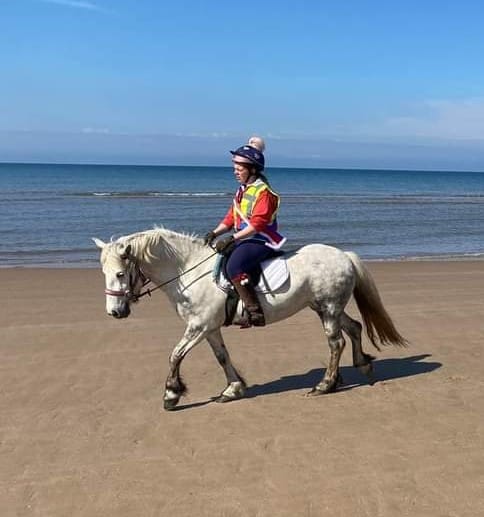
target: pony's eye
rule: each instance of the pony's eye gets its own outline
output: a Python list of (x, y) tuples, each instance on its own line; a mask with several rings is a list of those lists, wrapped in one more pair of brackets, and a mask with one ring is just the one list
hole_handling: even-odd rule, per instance
[(117, 278), (123, 278), (125, 275), (125, 273), (121, 271), (117, 273), (116, 274)]

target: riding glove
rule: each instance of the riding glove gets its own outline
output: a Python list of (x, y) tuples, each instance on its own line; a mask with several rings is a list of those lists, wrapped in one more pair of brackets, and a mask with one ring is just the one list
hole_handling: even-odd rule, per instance
[(211, 245), (216, 237), (216, 235), (213, 231), (209, 231), (204, 237), (204, 245)]
[(232, 251), (234, 246), (235, 246), (235, 240), (233, 236), (231, 236), (218, 240), (215, 247), (216, 247), (217, 252), (223, 255), (227, 255)]

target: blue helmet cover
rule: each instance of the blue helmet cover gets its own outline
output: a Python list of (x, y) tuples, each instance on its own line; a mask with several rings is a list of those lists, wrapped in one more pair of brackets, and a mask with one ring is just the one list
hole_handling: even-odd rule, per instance
[(230, 151), (232, 155), (242, 157), (248, 159), (252, 163), (257, 166), (259, 170), (263, 170), (265, 165), (265, 161), (263, 153), (254, 147), (249, 145), (245, 145), (240, 147), (234, 151)]

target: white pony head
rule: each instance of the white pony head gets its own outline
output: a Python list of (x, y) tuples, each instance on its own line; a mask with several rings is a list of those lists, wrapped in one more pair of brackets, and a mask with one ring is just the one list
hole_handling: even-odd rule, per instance
[(113, 242), (106, 243), (96, 237), (92, 239), (101, 251), (101, 259), (102, 270), (105, 276), (106, 310), (108, 314), (116, 318), (127, 318), (130, 314), (130, 304), (136, 301), (145, 282), (144, 276), (140, 270), (131, 244), (127, 243), (121, 239)]

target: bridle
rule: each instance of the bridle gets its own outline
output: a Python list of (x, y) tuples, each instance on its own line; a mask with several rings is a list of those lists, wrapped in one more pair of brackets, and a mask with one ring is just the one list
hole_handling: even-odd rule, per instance
[(145, 294), (149, 294), (146, 292), (138, 294), (134, 292), (139, 279), (142, 283), (141, 289), (150, 283), (151, 280), (144, 274), (136, 260), (130, 256), (122, 255), (121, 259), (128, 259), (128, 266), (127, 270), (128, 278), (128, 287), (124, 290), (114, 290), (105, 288), (104, 294), (115, 297), (125, 297), (127, 301), (134, 302), (138, 301), (139, 298)]
[(178, 275), (164, 282), (137, 294), (135, 294), (134, 290), (139, 279), (142, 282), (141, 289), (148, 285), (152, 281), (143, 272), (136, 258), (131, 255), (121, 254), (122, 259), (128, 260), (128, 273), (129, 277), (127, 290), (113, 290), (106, 288), (104, 292), (107, 295), (117, 297), (125, 297), (128, 302), (136, 302), (141, 298), (148, 294), (151, 298), (151, 293), (177, 280), (184, 275), (195, 269), (218, 253), (216, 251), (190, 268), (184, 271)]

